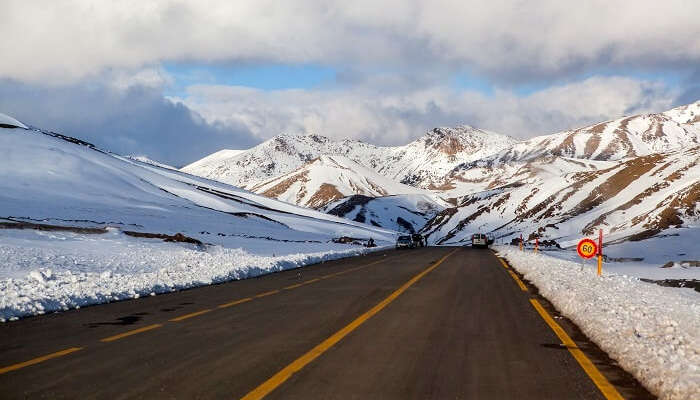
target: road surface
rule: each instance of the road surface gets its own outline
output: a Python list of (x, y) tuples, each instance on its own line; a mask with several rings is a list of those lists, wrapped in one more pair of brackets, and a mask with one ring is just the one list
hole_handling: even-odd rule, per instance
[[(570, 322), (558, 316), (553, 308), (490, 251), (464, 248), (433, 247), (413, 250), (379, 252), (365, 256), (333, 261), (257, 278), (31, 318), (0, 325), (0, 398), (98, 398), (102, 399), (147, 398), (390, 399), (603, 399), (620, 394), (626, 398), (653, 398), (642, 387), (589, 342)], [(547, 321), (547, 316), (575, 342), (567, 343)]]

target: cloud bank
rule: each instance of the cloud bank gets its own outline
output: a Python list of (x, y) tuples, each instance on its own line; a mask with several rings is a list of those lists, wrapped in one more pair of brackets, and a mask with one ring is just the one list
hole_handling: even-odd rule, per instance
[[(207, 123), (201, 116), (184, 105), (174, 103), (164, 98), (159, 87), (144, 86), (142, 82), (124, 87), (117, 87), (94, 82), (54, 87), (31, 85), (0, 79), (0, 110), (28, 124), (42, 128), (78, 137), (115, 153), (129, 155), (144, 155), (177, 167), (225, 147), (245, 148), (254, 145), (259, 141), (246, 127), (229, 124), (225, 126), (215, 123)], [(125, 82), (116, 81), (119, 85)]]
[(267, 138), (278, 133), (318, 133), (338, 139), (351, 138), (389, 145), (404, 144), (435, 126), (465, 124), (522, 138), (594, 123), (619, 116), (645, 112), (658, 112), (670, 108), (678, 93), (658, 83), (621, 77), (597, 77), (570, 84), (551, 87), (523, 97), (508, 91), (497, 91), (491, 95), (459, 90), (445, 86), (435, 86), (397, 90), (386, 90), (373, 84), (335, 90), (285, 90), (267, 91), (234, 86), (196, 85), (189, 88), (187, 97), (176, 100), (199, 112), (209, 122), (235, 126), (246, 126), (256, 137)]
[(73, 1), (69, 2), (6, 0), (3, 4), (3, 22), (0, 26), (1, 76), (24, 81), (74, 80), (100, 73), (106, 68), (139, 68), (164, 61), (257, 62), (300, 64), (353, 65), (425, 69), (438, 68), (468, 69), (498, 82), (519, 82), (535, 79), (547, 81), (593, 69), (628, 67), (651, 69), (696, 67), (700, 59), (700, 3), (680, 0), (659, 1), (655, 0), (620, 1), (600, 0), (573, 3), (556, 0), (546, 0), (537, 2), (494, 0), (487, 1), (411, 0), (332, 2), (317, 0), (280, 2), (271, 0), (241, 1), (213, 0), (192, 2), (131, 0), (116, 2)]
[[(657, 112), (700, 98), (698, 79), (700, 68), (700, 2), (643, 0), (631, 1), (594, 0), (573, 3), (562, 1), (425, 1), (409, 0), (334, 2), (316, 0), (298, 1), (142, 1), (98, 2), (82, 0), (68, 2), (5, 0), (2, 7), (3, 21), (0, 25), (0, 111), (37, 126), (74, 135), (121, 154), (142, 154), (180, 166), (221, 148), (245, 148), (280, 133), (318, 133), (338, 139), (348, 137), (381, 144), (404, 144), (436, 126), (465, 124), (525, 138), (640, 112)], [(177, 98), (162, 95), (179, 82), (161, 67), (168, 63), (209, 66), (317, 65), (337, 73), (336, 79), (317, 87), (266, 91), (253, 87), (195, 84), (177, 91)], [(486, 83), (487, 90), (454, 84), (460, 73)]]

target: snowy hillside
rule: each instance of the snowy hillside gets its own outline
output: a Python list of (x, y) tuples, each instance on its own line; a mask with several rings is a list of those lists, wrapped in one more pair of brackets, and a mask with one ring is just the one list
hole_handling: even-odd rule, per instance
[(466, 126), (461, 126), (454, 128), (435, 128), (422, 137), (404, 146), (392, 148), (390, 159), (374, 163), (370, 161), (367, 163), (380, 173), (388, 177), (401, 182), (419, 187), (434, 189), (436, 184), (440, 182), (454, 167), (462, 163), (478, 160), (497, 153), (512, 146), (518, 142), (511, 137)]
[(14, 118), (2, 113), (0, 113), (0, 128), (22, 128), (27, 129), (27, 126), (20, 122)]
[(345, 140), (338, 143), (323, 136), (315, 135), (296, 136), (290, 135), (280, 135), (242, 153), (234, 153), (228, 158), (217, 152), (183, 168), (182, 171), (249, 189), (261, 183), (288, 173), (323, 155), (341, 155), (370, 168), (389, 179), (418, 187), (427, 188), (460, 163), (479, 159), (510, 147), (517, 141), (506, 136), (480, 130), (466, 126), (455, 128), (437, 128), (415, 141), (404, 146), (390, 147), (377, 146), (357, 141)]
[(493, 232), (496, 236), (508, 239), (522, 233), (526, 239), (538, 237), (556, 240), (565, 246), (571, 246), (584, 235), (592, 235), (599, 229), (603, 229), (609, 242), (621, 242), (627, 240), (640, 240), (672, 232), (676, 235), (697, 237), (700, 229), (700, 146), (616, 161), (592, 161), (550, 156), (531, 161), (494, 165), (487, 162), (478, 162), (454, 172), (452, 177), (456, 184), (451, 193), (457, 193), (469, 184), (472, 190), (481, 186), (482, 190), (452, 198), (458, 207), (446, 210), (429, 223), (425, 229), (436, 243), (458, 243), (467, 241), (470, 234), (476, 231)]
[(147, 156), (139, 155), (128, 155), (130, 156), (126, 156), (126, 158), (146, 164), (147, 164), (167, 169), (176, 170), (178, 169), (174, 167), (160, 162), (149, 158)]
[(422, 194), (426, 196), (431, 195), (428, 191), (401, 184), (380, 175), (376, 172), (353, 161), (346, 157), (337, 155), (329, 156), (323, 155), (318, 158), (289, 173), (258, 184), (249, 189), (253, 192), (291, 203), (312, 208), (318, 208), (341, 198), (355, 194), (374, 197), (398, 194)]
[(245, 150), (241, 150), (223, 149), (207, 156), (201, 159), (182, 168), (182, 170), (186, 172), (195, 171), (203, 171), (211, 169), (209, 168), (214, 168), (223, 161), (237, 156), (246, 151)]
[(367, 225), (260, 196), (235, 187), (103, 152), (88, 143), (67, 136), (22, 128), (20, 123), (4, 117), (0, 135), (0, 266), (0, 320), (80, 305), (244, 277), (365, 251), (361, 245), (333, 243), (332, 239), (344, 236), (361, 239), (373, 238), (380, 245), (392, 245), (396, 232)]
[(516, 145), (492, 157), (496, 161), (505, 162), (531, 160), (538, 157), (551, 155), (594, 160), (616, 160), (628, 157), (635, 157), (673, 150), (700, 144), (700, 101), (657, 114), (645, 114), (621, 118), (574, 130), (534, 138)]
[(400, 195), (380, 197), (370, 197), (359, 195), (355, 195), (344, 198), (327, 205), (323, 210), (330, 214), (361, 222), (402, 232), (413, 233), (417, 232), (430, 220), (445, 208), (444, 204), (435, 201), (433, 196), (418, 194), (411, 194), (407, 195)]

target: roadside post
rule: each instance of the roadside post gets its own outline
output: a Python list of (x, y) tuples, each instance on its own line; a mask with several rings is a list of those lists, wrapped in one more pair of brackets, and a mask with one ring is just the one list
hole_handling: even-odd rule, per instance
[(522, 234), (520, 234), (520, 240), (519, 245), (520, 251), (523, 251), (523, 241)]
[(535, 241), (534, 253), (537, 253), (538, 251), (539, 244), (538, 239), (536, 236)]
[[(577, 251), (578, 255), (582, 258), (582, 266), (583, 268), (583, 263), (585, 259), (590, 259), (598, 253), (598, 247), (593, 239), (585, 238), (578, 242)], [(599, 276), (600, 274), (600, 264), (599, 265)], [(600, 262), (600, 257), (598, 261)]]
[(603, 240), (603, 233), (601, 228), (599, 231), (598, 251), (597, 252), (598, 260), (598, 264), (597, 275), (600, 276), (602, 275), (602, 262), (603, 254), (602, 256)]

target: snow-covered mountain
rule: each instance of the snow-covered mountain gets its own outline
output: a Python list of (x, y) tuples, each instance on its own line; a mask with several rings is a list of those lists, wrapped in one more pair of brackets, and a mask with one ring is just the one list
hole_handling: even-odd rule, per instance
[(421, 194), (426, 196), (431, 195), (429, 191), (402, 184), (391, 180), (366, 167), (359, 164), (344, 156), (334, 155), (322, 155), (318, 158), (310, 161), (292, 172), (261, 182), (250, 188), (253, 192), (291, 203), (312, 208), (318, 208), (341, 198), (352, 195), (360, 195), (373, 197), (400, 194)]
[(337, 142), (321, 135), (279, 135), (251, 149), (225, 157), (219, 152), (182, 168), (182, 171), (249, 189), (265, 181), (286, 174), (323, 155), (341, 155), (369, 168), (390, 179), (417, 187), (428, 188), (452, 169), (461, 163), (476, 160), (508, 148), (517, 141), (510, 137), (465, 126), (454, 128), (436, 128), (417, 140), (404, 146), (389, 147), (377, 146), (358, 141), (346, 140)]
[[(545, 156), (532, 160), (497, 164), (476, 162), (453, 172), (453, 182), (457, 182), (464, 194), (452, 198), (456, 206), (445, 210), (428, 223), (424, 229), (436, 243), (454, 243), (466, 241), (473, 231), (492, 232), (499, 237), (508, 238), (523, 234), (525, 238), (539, 237), (558, 240), (565, 245), (571, 245), (583, 235), (591, 235), (598, 229), (604, 229), (610, 241), (639, 240), (663, 233), (683, 234), (693, 231), (696, 236), (700, 228), (700, 147), (696, 145), (684, 149), (652, 154), (615, 161), (584, 160), (557, 156)], [(450, 193), (457, 194), (460, 189), (452, 188)], [(465, 193), (468, 186), (471, 192)]]
[[(279, 136), (254, 148), (228, 158), (220, 158), (195, 172), (216, 179), (231, 179), (257, 191), (292, 203), (316, 206), (345, 195), (379, 196), (384, 200), (370, 201), (366, 197), (346, 198), (335, 205), (345, 204), (343, 215), (353, 218), (374, 213), (376, 223), (396, 229), (397, 208), (391, 205), (372, 210), (375, 204), (391, 204), (396, 198), (382, 197), (396, 181), (431, 190), (434, 200), (447, 199), (453, 206), (440, 211), (424, 229), (435, 242), (446, 243), (465, 240), (474, 230), (493, 231), (501, 236), (522, 232), (566, 241), (597, 228), (609, 229), (616, 239), (634, 239), (659, 233), (676, 225), (658, 221), (682, 221), (681, 226), (695, 226), (696, 215), (691, 206), (697, 203), (697, 148), (700, 144), (700, 101), (661, 113), (630, 116), (520, 142), (505, 136), (464, 126), (456, 128), (438, 128), (406, 146), (382, 147), (355, 141), (334, 142), (322, 136)], [(379, 174), (392, 181), (377, 185), (351, 184), (343, 168), (329, 167), (328, 158), (318, 158), (329, 153), (347, 156), (346, 166), (355, 171), (354, 181)], [(687, 204), (685, 214), (675, 214), (662, 200)], [(624, 207), (625, 222), (611, 222), (619, 207)], [(592, 200), (585, 197), (600, 191), (607, 193)], [(630, 196), (642, 204), (636, 207), (629, 206)], [(313, 166), (328, 173), (317, 172), (309, 179)], [(380, 223), (382, 209), (389, 218)], [(656, 193), (662, 193), (667, 197), (658, 200)], [(349, 159), (362, 165), (349, 166)]]
[(392, 148), (388, 159), (378, 160), (368, 160), (363, 162), (376, 170), (381, 174), (395, 180), (418, 187), (429, 188), (434, 188), (436, 182), (440, 182), (454, 167), (462, 163), (478, 160), (497, 153), (514, 145), (519, 142), (508, 136), (463, 125), (455, 128), (436, 128), (414, 141), (406, 145)]
[(508, 149), (492, 156), (491, 159), (503, 162), (530, 160), (538, 157), (551, 155), (594, 160), (615, 160), (673, 150), (700, 144), (700, 101), (676, 108), (663, 113), (638, 115), (607, 121), (577, 129), (534, 138), (514, 145)]
[(435, 201), (434, 197), (422, 194), (407, 194), (381, 197), (371, 197), (360, 195), (354, 195), (336, 201), (325, 206), (323, 210), (328, 213), (355, 221), (383, 227), (397, 231), (409, 233), (416, 233), (430, 220), (445, 208), (444, 204)]

